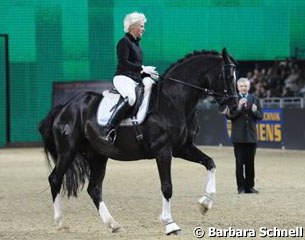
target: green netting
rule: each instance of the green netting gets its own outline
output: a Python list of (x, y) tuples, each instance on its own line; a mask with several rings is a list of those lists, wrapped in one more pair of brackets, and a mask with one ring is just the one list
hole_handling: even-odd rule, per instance
[[(10, 38), (9, 47), (10, 51), (11, 85), (10, 89), (11, 99), (11, 142), (39, 141), (40, 137), (37, 131), (38, 122), (47, 112), (51, 106), (52, 86), (52, 81), (93, 80), (111, 80), (114, 72), (116, 59), (115, 48), (116, 43), (123, 34), (122, 21), (126, 13), (136, 10), (144, 12), (148, 19), (144, 36), (141, 42), (144, 52), (144, 63), (157, 66), (160, 72), (166, 69), (169, 65), (193, 50), (208, 49), (214, 49), (220, 51), (225, 45), (237, 60), (273, 60), (277, 58), (292, 57), (296, 47), (305, 49), (305, 0), (285, 0), (281, 1), (269, 0), (158, 0), (151, 1), (133, 0), (82, 0), (78, 1), (68, 0), (0, 0), (0, 33), (8, 33)], [(4, 102), (3, 81), (0, 85), (0, 102), (2, 107)], [(5, 113), (1, 107), (0, 118), (0, 130), (5, 127), (3, 120)]]

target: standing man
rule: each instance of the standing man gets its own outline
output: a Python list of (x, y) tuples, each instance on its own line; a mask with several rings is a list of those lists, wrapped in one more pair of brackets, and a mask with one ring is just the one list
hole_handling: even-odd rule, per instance
[(237, 87), (239, 92), (238, 97), (238, 107), (234, 110), (228, 113), (227, 118), (231, 120), (232, 123), (231, 140), (234, 146), (234, 151), (236, 162), (236, 174), (237, 190), (239, 194), (244, 193), (259, 193), (254, 187), (255, 184), (254, 181), (255, 176), (254, 163), (257, 145), (257, 134), (256, 123), (258, 120), (262, 120), (263, 116), (259, 100), (254, 94), (249, 94), (250, 85), (250, 81), (246, 78), (240, 78), (237, 82)]

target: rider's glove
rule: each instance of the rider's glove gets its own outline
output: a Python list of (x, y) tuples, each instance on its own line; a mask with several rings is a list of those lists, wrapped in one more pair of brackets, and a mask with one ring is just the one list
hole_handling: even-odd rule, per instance
[(151, 74), (150, 77), (156, 82), (160, 81), (159, 80), (159, 75), (157, 71), (156, 74)]
[(153, 74), (157, 74), (156, 67), (150, 66), (142, 66), (142, 69), (141, 73), (145, 73), (149, 75)]
[(155, 71), (156, 67), (150, 66), (142, 66), (142, 70), (141, 73), (145, 73), (149, 75), (154, 81), (158, 81), (159, 79), (159, 75), (157, 71), (156, 70)]

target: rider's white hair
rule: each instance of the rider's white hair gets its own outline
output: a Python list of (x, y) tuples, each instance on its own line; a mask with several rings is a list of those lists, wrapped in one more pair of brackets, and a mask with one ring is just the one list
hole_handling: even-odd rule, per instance
[(130, 30), (134, 25), (141, 24), (145, 23), (147, 20), (144, 14), (142, 13), (137, 12), (133, 12), (131, 13), (126, 15), (124, 19), (124, 32), (129, 32)]

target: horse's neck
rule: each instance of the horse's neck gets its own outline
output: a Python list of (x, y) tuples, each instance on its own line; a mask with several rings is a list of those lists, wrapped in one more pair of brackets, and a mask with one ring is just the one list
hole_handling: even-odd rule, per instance
[(165, 79), (162, 86), (159, 97), (162, 102), (170, 108), (170, 110), (176, 109), (180, 111), (184, 111), (186, 115), (191, 112), (193, 111), (197, 104), (200, 96), (200, 92), (194, 88), (184, 85), (181, 83), (172, 82), (171, 80)]
[[(197, 54), (193, 54), (178, 62), (171, 67), (164, 73), (162, 85), (159, 98), (161, 99), (164, 104), (170, 107), (169, 112), (171, 108), (183, 110), (187, 114), (192, 111), (196, 106), (199, 100), (201, 93), (202, 92), (194, 87), (189, 86), (192, 85), (199, 87), (199, 80), (203, 78), (202, 74), (218, 64), (219, 60), (219, 55), (211, 54), (206, 55), (205, 51)], [(175, 82), (170, 80), (172, 78), (178, 80), (182, 82)], [(185, 82), (186, 84), (180, 83)]]

